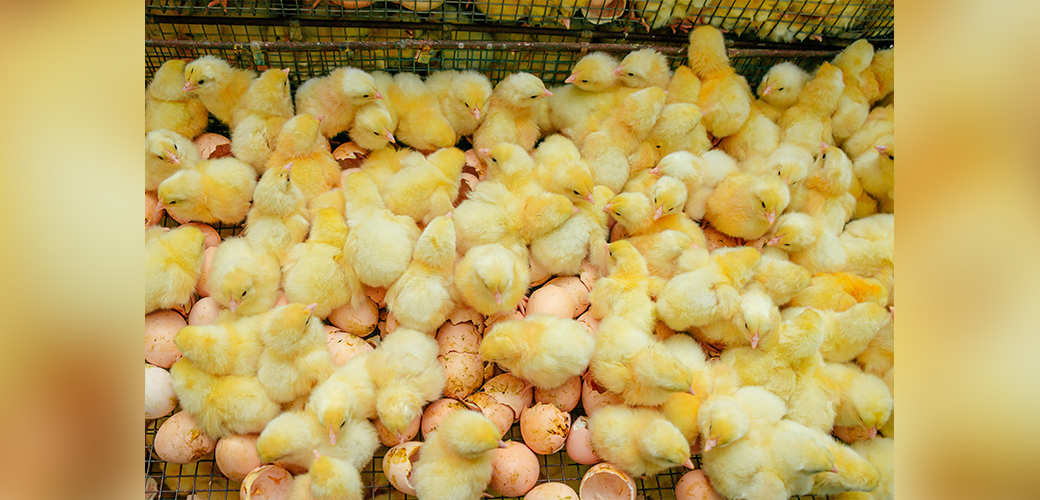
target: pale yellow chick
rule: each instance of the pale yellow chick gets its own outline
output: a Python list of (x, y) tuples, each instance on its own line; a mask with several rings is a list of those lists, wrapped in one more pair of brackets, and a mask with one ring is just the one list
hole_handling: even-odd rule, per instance
[(780, 130), (776, 123), (763, 113), (757, 102), (751, 102), (748, 116), (743, 125), (736, 131), (723, 139), (720, 145), (722, 149), (739, 161), (745, 160), (756, 157), (762, 157), (771, 154), (779, 145)]
[[(825, 335), (820, 351), (824, 361), (835, 363), (843, 363), (851, 361), (864, 351), (880, 330), (891, 318), (889, 311), (884, 307), (874, 302), (864, 302), (853, 306), (841, 312), (822, 310), (817, 311), (822, 316)], [(784, 314), (793, 314), (802, 308), (788, 308)]]
[(421, 415), (424, 404), (440, 398), (446, 383), (444, 367), (437, 359), (440, 347), (432, 336), (406, 328), (398, 328), (384, 338), (379, 347), (369, 355), (365, 365), (376, 388), (376, 410), (379, 420), (392, 434), (397, 434), (403, 442), (401, 434), (412, 420)]
[(266, 314), (236, 318), (232, 315), (225, 314), (218, 317), (217, 323), (209, 325), (189, 325), (179, 330), (174, 340), (177, 349), (198, 369), (216, 376), (255, 376), (263, 347), (258, 336), (269, 318)]
[(371, 178), (362, 171), (346, 175), (343, 187), (347, 225), (349, 230), (343, 252), (346, 265), (352, 267), (363, 284), (374, 287), (388, 287), (404, 273), (411, 259), (420, 231), (412, 218), (395, 214), (386, 208)]
[(651, 477), (667, 469), (681, 466), (690, 461), (690, 447), (680, 431), (657, 411), (646, 409), (639, 409), (622, 406), (607, 406), (594, 413), (589, 419), (589, 428), (594, 452), (600, 457), (634, 476)]
[(349, 132), (350, 139), (360, 147), (370, 151), (375, 151), (386, 147), (390, 144), (397, 142), (394, 133), (398, 123), (396, 114), (383, 100), (375, 100), (362, 105), (357, 111)]
[(740, 307), (733, 316), (699, 327), (700, 337), (712, 343), (716, 343), (731, 347), (749, 346), (756, 348), (761, 340), (771, 333), (781, 323), (781, 313), (770, 297), (760, 289), (754, 288), (742, 293), (740, 299)]
[(821, 432), (819, 436), (820, 441), (824, 442), (835, 458), (835, 468), (837, 472), (825, 471), (815, 475), (813, 479), (814, 483), (811, 493), (815, 495), (833, 495), (845, 492), (873, 492), (878, 486), (882, 477), (878, 468), (850, 447)]
[(319, 132), (326, 137), (331, 137), (341, 132), (349, 130), (354, 120), (355, 114), (360, 107), (373, 100), (385, 98), (377, 89), (375, 80), (367, 73), (359, 69), (350, 67), (342, 67), (331, 71), (328, 75), (309, 79), (299, 86), (295, 94), (297, 114), (307, 114), (324, 117)]
[(417, 150), (426, 152), (453, 146), (458, 138), (449, 121), (442, 115), (439, 101), (436, 95), (428, 89), (419, 76), (413, 73), (399, 73), (394, 76), (393, 84), (389, 88), (387, 97), (398, 117), (398, 122), (394, 137)]
[(694, 103), (674, 103), (665, 105), (648, 136), (630, 156), (630, 171), (635, 172), (657, 166), (666, 155), (681, 151), (687, 151), (695, 155), (703, 154), (711, 148), (711, 144), (701, 120), (702, 113)]
[(885, 144), (894, 145), (894, 105), (874, 108), (868, 116), (867, 120), (861, 128), (850, 136), (841, 146), (850, 158), (857, 158), (879, 145)]
[(662, 53), (652, 48), (647, 48), (634, 51), (627, 54), (613, 71), (623, 86), (639, 89), (644, 89), (652, 86), (659, 87), (663, 89), (667, 87), (672, 77), (672, 72), (669, 67), (667, 59)]
[(178, 133), (163, 129), (157, 129), (147, 133), (145, 137), (145, 191), (155, 191), (162, 182), (179, 170), (192, 168), (201, 158), (198, 150), (191, 140)]
[(572, 319), (563, 319), (547, 314), (533, 314), (522, 320), (505, 321), (497, 323), (486, 333), (480, 344), (479, 352), (483, 360), (497, 363), (502, 368), (540, 389), (552, 389), (562, 385), (571, 378), (584, 373), (592, 356), (595, 341), (582, 324)]
[(253, 195), (253, 206), (247, 214), (243, 235), (255, 249), (261, 249), (271, 252), (278, 257), (281, 262), (292, 247), (306, 239), (310, 224), (307, 219), (307, 212), (302, 191), (291, 182), (290, 174), (291, 164), (284, 167), (270, 169), (261, 176)]
[(205, 235), (197, 228), (189, 226), (182, 226), (148, 240), (145, 245), (145, 314), (161, 309), (166, 309), (186, 305), (190, 300), (202, 270)]
[(338, 368), (324, 381), (318, 384), (311, 393), (306, 406), (307, 410), (314, 413), (321, 424), (327, 431), (330, 444), (335, 445), (341, 428), (351, 420), (364, 419), (372, 419), (376, 417), (375, 404), (375, 386), (366, 368), (367, 359), (370, 354), (366, 352), (352, 358)]
[(552, 128), (573, 139), (576, 144), (580, 144), (588, 134), (595, 130), (599, 125), (612, 112), (616, 93), (621, 92), (629, 93), (633, 90), (619, 91), (620, 85), (618, 77), (614, 72), (619, 62), (611, 55), (601, 52), (593, 52), (581, 58), (574, 66), (571, 73), (565, 81), (566, 85), (554, 89), (553, 95), (548, 98), (549, 116)]
[(760, 289), (770, 297), (776, 305), (785, 305), (791, 298), (809, 285), (811, 280), (811, 274), (801, 266), (788, 261), (784, 252), (774, 252), (767, 248), (762, 253), (762, 260), (752, 279), (747, 285), (747, 289)]
[(461, 181), (461, 173), (465, 163), (465, 154), (457, 148), (452, 147), (438, 150), (425, 158), (417, 157), (388, 180), (381, 191), (383, 200), (387, 208), (396, 214), (409, 216), (419, 223), (428, 224), (436, 217), (445, 215), (452, 210), (452, 204), (457, 197)]
[(778, 219), (771, 238), (766, 242), (767, 246), (781, 249), (789, 255), (790, 261), (803, 267), (812, 274), (823, 272), (835, 272), (844, 268), (847, 262), (847, 253), (839, 241), (838, 236), (829, 229), (825, 221), (811, 217), (807, 214), (799, 212), (792, 212), (781, 215)]
[(577, 146), (572, 140), (561, 134), (555, 134), (544, 139), (534, 152), (535, 174), (537, 181), (544, 190), (565, 196), (574, 204), (583, 200), (594, 204), (593, 192), (593, 182), (590, 168), (587, 162), (581, 158), (580, 151)]
[(317, 384), (327, 379), (334, 369), (327, 345), (327, 338), (320, 319), (310, 314), (315, 307), (295, 303), (279, 307), (273, 311), (259, 338), (264, 347), (258, 363), (257, 377), (273, 400), (279, 403), (288, 403), (301, 398), (306, 398)]
[(818, 69), (814, 78), (804, 85), (799, 95), (797, 104), (788, 108), (777, 122), (781, 130), (780, 141), (795, 144), (809, 151), (816, 151), (822, 141), (833, 145), (830, 117), (836, 109), (845, 86), (841, 69), (824, 62)]
[(288, 77), (289, 68), (284, 69), (269, 69), (256, 78), (242, 97), (234, 111), (231, 129), (231, 152), (235, 157), (252, 166), (258, 174), (263, 174), (278, 134), (282, 127), (294, 114), (292, 97)]
[(686, 184), (688, 192), (686, 205), (684, 211), (692, 220), (700, 220), (704, 218), (707, 200), (712, 194), (719, 183), (729, 175), (737, 171), (737, 162), (721, 149), (713, 149), (698, 157), (687, 152), (677, 152), (665, 156), (658, 165), (662, 175), (678, 178)]
[(894, 366), (894, 311), (888, 321), (883, 324), (874, 338), (870, 340), (867, 347), (856, 358), (856, 363), (866, 372), (885, 378)]
[(699, 99), (699, 95), (701, 87), (701, 81), (689, 66), (682, 65), (675, 69), (672, 78), (666, 88), (668, 92), (667, 104), (679, 103), (696, 104)]
[[(508, 76), (496, 85), (484, 120), (473, 134), (473, 145), (475, 150), (487, 149), (503, 142), (515, 143), (528, 151), (532, 150), (540, 134), (535, 118), (534, 109), (539, 100), (552, 95), (539, 78), (529, 73), (519, 72)], [(488, 161), (482, 155), (482, 160)]]
[(700, 79), (702, 84), (697, 104), (703, 113), (702, 121), (707, 131), (717, 138), (725, 137), (738, 131), (748, 119), (752, 100), (751, 91), (744, 77), (737, 74), (730, 65), (722, 33), (715, 27), (702, 25), (691, 31), (689, 39), (688, 64)]
[(250, 316), (262, 313), (270, 309), (276, 300), (281, 274), (279, 263), (276, 256), (261, 249), (255, 249), (244, 236), (226, 239), (219, 245), (213, 258), (209, 281), (210, 295), (223, 307), (241, 316)]
[(648, 274), (645, 260), (628, 240), (620, 240), (609, 244), (607, 248), (610, 258), (610, 274), (597, 280), (590, 293), (590, 311), (595, 318), (604, 318), (615, 316), (621, 317), (631, 322), (640, 330), (648, 332), (652, 329), (656, 314), (652, 297), (658, 285)]
[(362, 490), (363, 486), (360, 471), (346, 462), (329, 456), (322, 455), (315, 449), (314, 454), (315, 458), (311, 463), (308, 473), (310, 480), (310, 492), (314, 500), (360, 500), (364, 497)]
[(643, 329), (623, 316), (614, 315), (606, 317), (600, 324), (597, 333), (594, 353), (590, 363), (590, 375), (606, 389), (619, 395), (624, 403), (629, 405), (652, 406), (663, 404), (675, 392), (689, 392), (693, 390), (695, 369), (687, 364), (682, 353), (675, 352), (668, 346), (653, 339), (647, 330)]
[(232, 157), (210, 160), (201, 160), (191, 168), (178, 171), (160, 183), (157, 190), (160, 204), (172, 217), (182, 222), (197, 221), (207, 223), (218, 222), (228, 224), (237, 224), (244, 219), (250, 207), (250, 201), (256, 185), (256, 173), (250, 166)]
[(827, 230), (835, 234), (840, 233), (846, 222), (852, 218), (857, 204), (855, 196), (850, 192), (854, 178), (851, 162), (842, 149), (821, 143), (822, 151), (801, 187), (796, 187), (791, 197), (790, 210), (807, 213), (823, 224)]
[(836, 500), (894, 500), (894, 484), (895, 450), (894, 440), (886, 437), (856, 442), (851, 445), (852, 449), (878, 469), (880, 475), (877, 488), (869, 492), (850, 492), (837, 494), (830, 497)]
[(609, 187), (616, 192), (620, 192), (632, 173), (628, 158), (648, 135), (659, 116), (664, 105), (665, 97), (664, 90), (659, 87), (650, 87), (634, 93), (625, 98), (596, 131), (588, 135), (581, 144), (580, 149), (583, 157), (590, 165), (595, 184)]
[(471, 247), (455, 267), (455, 284), (463, 302), (485, 315), (514, 310), (523, 298), (530, 284), (530, 272), (529, 259), (526, 249), (517, 243), (508, 247), (495, 243)]
[(747, 240), (752, 240), (765, 235), (780, 214), (787, 208), (791, 198), (787, 185), (781, 179), (734, 172), (722, 180), (706, 201), (705, 219), (722, 233)]
[(763, 113), (770, 119), (776, 122), (785, 110), (796, 103), (802, 88), (811, 76), (792, 62), (786, 61), (772, 66), (764, 76), (756, 90), (759, 98), (756, 102)]
[(255, 376), (215, 376), (195, 367), (189, 359), (182, 357), (171, 367), (170, 371), (180, 407), (191, 415), (202, 432), (216, 439), (232, 435), (261, 432), (281, 411), (280, 405), (271, 400)]
[(839, 145), (861, 127), (867, 118), (870, 108), (870, 102), (861, 89), (861, 83), (864, 77), (863, 72), (869, 67), (874, 54), (873, 46), (866, 39), (859, 39), (848, 46), (832, 60), (832, 64), (841, 69), (843, 74), (844, 89), (841, 94), (837, 107), (832, 116), (832, 132), (835, 143)]
[(318, 451), (320, 455), (343, 461), (356, 469), (360, 469), (371, 461), (380, 443), (374, 425), (366, 419), (351, 419), (341, 428), (333, 446), (316, 415), (307, 408), (300, 410), (286, 411), (273, 420), (263, 429), (257, 441), (257, 454), (262, 463), (270, 463), (275, 462), (307, 469), (311, 467), (315, 458), (314, 451)]
[(817, 375), (835, 406), (836, 414), (834, 425), (844, 427), (861, 427), (867, 429), (872, 437), (876, 436), (876, 431), (888, 421), (893, 408), (893, 398), (886, 384), (879, 377), (864, 372), (853, 364), (826, 363), (819, 371)]
[(480, 245), (497, 244), (511, 247), (525, 244), (520, 235), (520, 223), (519, 218), (523, 205), (523, 200), (511, 192), (499, 182), (485, 180), (477, 184), (476, 188), (469, 192), (466, 199), (452, 211), (455, 223), (457, 240), (456, 249), (460, 255), (466, 255), (470, 249)]
[(293, 246), (284, 260), (282, 271), (282, 288), (289, 302), (317, 305), (312, 315), (324, 319), (335, 309), (346, 304), (357, 305), (363, 300), (362, 286), (353, 268), (348, 266), (342, 256), (347, 234), (347, 229), (343, 216), (331, 208), (323, 208), (316, 216), (307, 241)]
[(206, 55), (196, 59), (185, 65), (184, 70), (184, 84), (181, 90), (189, 96), (197, 97), (209, 112), (218, 120), (230, 126), (233, 122), (233, 114), (243, 96), (246, 92), (257, 75), (254, 71), (236, 68), (232, 67), (224, 60), (211, 55)]
[(879, 144), (854, 159), (853, 165), (853, 171), (864, 191), (880, 203), (883, 211), (891, 213), (894, 209), (894, 170), (895, 148), (894, 144)]
[(818, 309), (827, 309), (837, 311), (844, 311), (858, 303), (872, 301), (882, 305), (888, 304), (889, 297), (886, 289), (882, 283), (875, 279), (862, 277), (848, 272), (822, 273), (813, 276), (810, 284), (793, 297), (787, 305), (794, 307), (809, 306)]
[(208, 124), (208, 113), (204, 104), (196, 97), (183, 92), (185, 60), (171, 59), (163, 63), (155, 73), (146, 90), (145, 109), (145, 130), (146, 134), (155, 130), (166, 129), (191, 139), (201, 134)]
[(595, 186), (592, 190), (593, 202), (578, 200), (573, 204), (580, 212), (569, 218), (559, 227), (542, 236), (532, 239), (530, 243), (530, 251), (531, 259), (538, 262), (547, 272), (556, 275), (575, 275), (579, 273), (582, 261), (587, 255), (593, 264), (604, 273), (609, 265), (609, 257), (605, 249), (608, 237), (606, 213), (603, 209), (613, 196), (613, 192), (605, 186)]
[(387, 290), (385, 298), (388, 311), (393, 314), (400, 326), (432, 334), (446, 319), (455, 306), (453, 299), (454, 285), (455, 244), (456, 238), (455, 229), (450, 212), (432, 220), (423, 231), (416, 243), (411, 261), (403, 274)]
[(748, 247), (736, 247), (734, 248), (721, 248), (712, 253), (708, 264), (693, 271), (678, 274), (668, 281), (657, 296), (656, 306), (660, 319), (673, 330), (686, 331), (692, 327), (699, 327), (725, 318), (729, 318), (736, 314), (740, 303), (739, 291), (751, 278), (762, 259), (758, 251)]
[(320, 124), (325, 121), (313, 115), (299, 113), (284, 124), (275, 141), (275, 147), (267, 162), (266, 169), (280, 168), (291, 162), (293, 166), (291, 170), (291, 177), (293, 184), (300, 188), (307, 203), (316, 196), (340, 185), (340, 175), (341, 169), (338, 162), (332, 154), (327, 140), (319, 131)]
[(475, 71), (437, 71), (427, 77), (426, 86), (438, 99), (442, 115), (446, 118), (457, 136), (469, 136), (477, 129), (482, 122), (482, 118), (487, 115), (493, 88), (488, 78), (482, 74)]
[(461, 410), (452, 412), (442, 420), (422, 445), (419, 460), (415, 463), (411, 480), (415, 487), (417, 496), (420, 500), (480, 500), (492, 477), (492, 449), (506, 446), (501, 440), (501, 431), (487, 418), (477, 411)]

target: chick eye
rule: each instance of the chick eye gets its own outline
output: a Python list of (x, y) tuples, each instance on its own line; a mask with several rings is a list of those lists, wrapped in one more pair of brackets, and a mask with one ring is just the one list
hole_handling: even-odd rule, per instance
[(535, 95), (533, 95), (532, 94), (531, 99), (535, 99), (539, 96)]
[(364, 93), (363, 98), (369, 98), (370, 96), (370, 94), (365, 94)]
[(374, 131), (373, 130), (373, 134), (377, 136), (379, 135), (379, 133)]
[(576, 195), (580, 195), (580, 193), (576, 190), (572, 190), (572, 192)]
[(163, 155), (159, 154), (156, 154), (155, 157), (160, 159), (164, 159)]
[(171, 201), (170, 201), (166, 204), (170, 205), (174, 205), (177, 204), (177, 201), (175, 200)]
[(781, 91), (782, 91), (786, 89), (783, 87), (781, 87), (776, 90)]
[(620, 216), (620, 212), (618, 211), (613, 211), (614, 215), (619, 216)]
[(588, 83), (588, 80), (586, 79), (581, 80), (582, 83)]
[(497, 163), (497, 159), (493, 158), (491, 158), (491, 160), (493, 163)]
[(636, 76), (633, 74), (635, 73), (630, 72), (626, 74), (629, 76), (632, 77)]
[(764, 202), (765, 201), (761, 202), (761, 205), (763, 209), (767, 207), (766, 206)]
[(203, 85), (205, 83), (205, 79), (201, 79), (198, 81), (198, 85)]
[(470, 107), (468, 103), (464, 103), (464, 106), (468, 108), (469, 107)]
[(657, 145), (656, 148), (659, 149), (663, 146), (660, 145)]
[(894, 160), (894, 155), (888, 155), (888, 157), (890, 160)]

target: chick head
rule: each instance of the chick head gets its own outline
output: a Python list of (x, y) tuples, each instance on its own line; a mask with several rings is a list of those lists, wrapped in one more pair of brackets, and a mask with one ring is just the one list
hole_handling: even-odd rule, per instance
[(653, 213), (653, 208), (649, 199), (641, 193), (630, 192), (619, 194), (613, 197), (603, 209), (612, 215), (625, 229), (630, 231), (651, 218)]
[(490, 148), (486, 154), (488, 161), (488, 174), (489, 178), (493, 178), (501, 176), (507, 176), (522, 175), (532, 173), (535, 167), (534, 161), (524, 148), (518, 145), (510, 143), (502, 142)]
[(649, 133), (657, 121), (664, 106), (666, 95), (664, 90), (659, 87), (648, 87), (632, 94), (625, 99), (617, 111), (621, 115), (623, 121), (633, 129), (642, 133)]
[(697, 27), (691, 31), (689, 36), (688, 61), (689, 65), (699, 77), (703, 79), (717, 74), (729, 65), (729, 59), (727, 54), (723, 35), (716, 27), (705, 24)]
[(644, 274), (647, 274), (645, 260), (642, 256), (628, 240), (622, 239), (608, 244), (607, 248), (610, 260), (610, 274), (632, 272)]
[(541, 79), (529, 73), (519, 72), (511, 75), (502, 80), (495, 88), (494, 93), (500, 99), (512, 106), (524, 108), (533, 106), (542, 98), (553, 95), (545, 87)]
[(809, 77), (807, 73), (792, 62), (782, 62), (771, 67), (761, 81), (757, 89), (757, 95), (770, 105), (786, 108), (794, 105), (797, 101), (799, 93)]
[[(501, 247), (486, 246), (474, 259), (474, 268), (478, 277), (493, 298), (497, 305), (501, 305), (505, 291), (512, 287), (514, 277), (512, 260), (508, 250)], [(475, 247), (471, 252), (481, 247)]]
[(257, 449), (258, 457), (262, 463), (271, 463), (290, 454), (300, 451), (301, 435), (316, 427), (317, 420), (313, 413), (305, 411), (288, 411), (283, 413), (269, 423), (260, 434), (257, 441)]
[(251, 272), (247, 269), (239, 267), (231, 270), (225, 275), (220, 283), (218, 289), (219, 298), (228, 303), (229, 309), (233, 312), (244, 305), (251, 304), (256, 293), (250, 294), (254, 289), (254, 278)]
[(327, 207), (318, 211), (311, 226), (307, 241), (313, 243), (324, 243), (338, 248), (344, 245), (348, 230), (343, 217), (335, 208)]
[(772, 238), (765, 243), (769, 246), (775, 246), (789, 252), (797, 252), (812, 244), (815, 240), (814, 224), (812, 218), (807, 214), (799, 212), (785, 213), (779, 217)]
[(242, 98), (239, 107), (259, 112), (280, 115), (286, 112), (292, 113), (292, 97), (288, 75), (289, 69), (277, 69), (273, 68), (265, 71), (253, 81), (249, 89)]
[(811, 153), (799, 146), (788, 143), (783, 143), (765, 160), (770, 171), (776, 172), (777, 176), (790, 186), (794, 186), (803, 180), (808, 174), (809, 168), (813, 163), (813, 158)]
[(850, 188), (853, 179), (852, 164), (845, 152), (839, 148), (821, 142), (821, 152), (807, 181), (807, 186), (830, 195), (836, 195), (846, 191)]
[(522, 335), (525, 325), (524, 321), (504, 321), (495, 324), (490, 331), (484, 337), (479, 346), (479, 352), (483, 361), (496, 362), (513, 358), (524, 355), (519, 350), (520, 345), (515, 340), (515, 335)]
[(825, 335), (823, 326), (824, 322), (822, 317), (817, 311), (807, 308), (799, 314), (781, 323), (774, 334), (767, 337), (769, 343), (764, 343), (764, 348), (778, 351), (785, 357), (791, 359), (803, 359), (818, 353), (819, 349), (823, 342)]
[(647, 48), (631, 52), (625, 56), (613, 72), (624, 86), (635, 88), (645, 88), (653, 84), (651, 79), (654, 75), (669, 70), (667, 59), (663, 54), (653, 48)]
[(607, 204), (615, 195), (613, 191), (609, 187), (601, 185), (597, 185), (592, 188), (592, 193), (594, 200), (594, 206), (598, 209), (603, 209)]
[(740, 307), (742, 324), (737, 325), (738, 329), (747, 335), (751, 343), (752, 348), (757, 348), (760, 340), (774, 330), (781, 323), (781, 315), (778, 308), (765, 293), (749, 293), (742, 296)]
[(222, 375), (229, 373), (233, 363), (233, 356), (226, 355), (229, 348), (229, 337), (223, 327), (212, 325), (189, 325), (180, 329), (175, 336), (174, 342), (180, 352), (198, 368), (211, 374)]
[(736, 402), (730, 399), (716, 399), (705, 404), (700, 408), (697, 419), (703, 442), (703, 451), (706, 452), (717, 447), (725, 446), (744, 436), (750, 428), (750, 420), (745, 410)]
[(361, 147), (370, 151), (381, 149), (391, 143), (396, 143), (396, 139), (393, 134), (396, 125), (386, 105), (381, 102), (371, 102), (362, 106), (357, 112), (349, 135), (353, 141)]
[(672, 177), (666, 176), (659, 179), (652, 189), (651, 194), (651, 200), (653, 208), (653, 219), (656, 220), (664, 216), (679, 212), (684, 208), (687, 198), (687, 188), (682, 182)]
[(304, 196), (301, 190), (291, 182), (291, 162), (281, 167), (274, 166), (268, 169), (261, 177), (256, 186), (253, 197), (253, 207), (268, 215), (290, 215), (298, 206), (303, 206)]
[(319, 118), (307, 113), (303, 113), (295, 116), (287, 121), (279, 132), (275, 140), (275, 150), (288, 156), (299, 156), (315, 152), (322, 149), (329, 150), (328, 142), (320, 132), (320, 122)]
[(173, 215), (195, 213), (197, 205), (202, 196), (202, 173), (192, 168), (178, 171), (159, 184), (157, 193), (160, 205)]
[(894, 144), (880, 144), (875, 146), (875, 150), (879, 153), (879, 161), (886, 171), (891, 171), (894, 167), (895, 149)]
[(475, 458), (483, 455), (487, 452), (499, 447), (505, 447), (505, 443), (501, 441), (502, 435), (498, 428), (486, 417), (481, 413), (469, 410), (456, 410), (444, 418), (438, 425), (434, 432), (443, 436), (445, 442), (465, 458)]
[(323, 397), (317, 400), (313, 406), (308, 402), (307, 409), (315, 413), (319, 422), (328, 435), (329, 442), (332, 446), (336, 444), (336, 439), (340, 430), (348, 419), (346, 404), (346, 399), (342, 398)]
[(453, 96), (463, 107), (468, 108), (475, 120), (480, 120), (486, 111), (488, 106), (493, 89), (487, 77), (474, 71), (465, 71), (458, 74), (454, 80), (455, 89)]
[(196, 59), (185, 65), (184, 72), (184, 78), (185, 82), (182, 88), (182, 92), (187, 92), (193, 95), (212, 93), (217, 92), (220, 76), (228, 73), (231, 69), (227, 62), (212, 55), (206, 55)]
[(421, 415), (422, 409), (425, 402), (420, 396), (412, 391), (398, 390), (382, 390), (376, 396), (376, 410), (379, 420), (392, 435), (399, 435), (404, 432), (412, 421)]
[(659, 418), (650, 422), (645, 428), (640, 430), (637, 445), (639, 449), (649, 461), (662, 468), (669, 468), (684, 465), (690, 458), (690, 446), (681, 432), (677, 427), (665, 419)]
[(846, 393), (846, 396), (849, 400), (863, 426), (872, 430), (872, 434), (876, 434), (877, 428), (881, 427), (889, 420), (893, 407), (893, 399), (887, 385), (879, 378), (872, 374), (865, 374), (856, 377)]
[(874, 49), (870, 42), (864, 39), (858, 39), (843, 50), (832, 60), (832, 64), (852, 75), (858, 75), (870, 66), (874, 55)]
[(777, 216), (781, 214), (787, 207), (790, 201), (790, 191), (786, 183), (778, 178), (769, 177), (764, 179), (764, 182), (757, 183), (753, 192), (754, 196), (753, 202), (757, 202), (759, 213), (757, 213), (771, 225), (775, 222)]
[(201, 159), (198, 150), (190, 140), (175, 132), (163, 129), (157, 129), (146, 134), (145, 141), (146, 162), (163, 162), (170, 168), (184, 168), (192, 166)]
[(348, 102), (354, 106), (360, 106), (370, 101), (384, 98), (384, 96), (380, 93), (372, 76), (360, 69), (347, 67), (340, 75), (340, 87)]
[(170, 59), (163, 63), (160, 68), (156, 71), (148, 88), (148, 92), (153, 98), (166, 101), (185, 101), (191, 98), (182, 91), (185, 81), (185, 67), (187, 62), (180, 59)]
[(642, 350), (631, 359), (634, 380), (638, 383), (660, 388), (671, 391), (683, 391), (688, 392), (692, 390), (693, 376), (692, 370), (683, 363), (680, 359), (668, 352), (663, 345), (657, 344)]
[(564, 82), (572, 83), (580, 89), (590, 92), (601, 92), (607, 90), (617, 84), (618, 77), (613, 70), (618, 67), (618, 61), (611, 55), (601, 52), (594, 52), (585, 56), (576, 63), (571, 74)]

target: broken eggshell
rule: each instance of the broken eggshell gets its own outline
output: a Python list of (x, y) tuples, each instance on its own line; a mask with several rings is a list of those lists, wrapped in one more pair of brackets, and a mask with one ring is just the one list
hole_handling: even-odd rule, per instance
[(418, 458), (418, 451), (423, 443), (415, 441), (409, 441), (393, 447), (388, 450), (382, 460), (382, 469), (390, 484), (399, 491), (407, 495), (416, 496), (416, 491), (410, 481), (410, 477), (414, 463)]
[(571, 412), (577, 405), (581, 396), (581, 388), (582, 384), (581, 377), (576, 375), (568, 380), (560, 386), (552, 389), (547, 389), (535, 388), (534, 393), (535, 402), (551, 404), (565, 412)]
[(547, 455), (557, 452), (564, 447), (571, 422), (570, 414), (550, 404), (538, 403), (523, 411), (520, 420), (520, 427), (524, 443), (533, 451), (538, 454)]
[(587, 465), (591, 465), (596, 464), (602, 461), (595, 453), (592, 448), (591, 434), (588, 428), (587, 416), (579, 416), (572, 425), (566, 441), (566, 453), (571, 459), (580, 464)]
[(186, 411), (180, 411), (169, 418), (159, 428), (154, 439), (153, 448), (157, 455), (163, 460), (170, 463), (183, 464), (195, 461), (215, 450), (216, 440), (210, 436), (202, 432), (193, 418)]
[(242, 500), (287, 500), (292, 489), (293, 477), (287, 470), (275, 465), (264, 465), (248, 473), (241, 486), (240, 493)]
[(518, 420), (523, 410), (530, 406), (533, 400), (533, 387), (529, 386), (521, 379), (509, 373), (505, 373), (492, 378), (485, 383), (481, 390), (493, 396), (498, 402), (508, 405), (514, 412), (515, 417), (514, 422)]
[(422, 417), (418, 416), (411, 421), (402, 433), (400, 437), (391, 433), (378, 419), (374, 420), (374, 425), (381, 443), (386, 446), (395, 446), (400, 443), (401, 437), (406, 441), (414, 439), (419, 433)]
[(603, 462), (592, 466), (582, 478), (579, 488), (579, 497), (583, 500), (635, 500), (637, 489), (635, 480), (629, 475), (611, 463)]

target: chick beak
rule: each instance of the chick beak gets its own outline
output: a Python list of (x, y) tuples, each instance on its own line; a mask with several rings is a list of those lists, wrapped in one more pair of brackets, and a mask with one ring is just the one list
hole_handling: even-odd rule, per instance
[(595, 200), (592, 193), (590, 191), (584, 198), (584, 200), (590, 202), (588, 203), (594, 204), (595, 202)]
[(309, 314), (313, 314), (313, 313), (316, 308), (318, 304), (316, 303), (311, 303), (304, 308), (308, 313)]
[(395, 136), (394, 138), (393, 134), (388, 130), (385, 131), (385, 135), (384, 137), (391, 143), (396, 143)]
[(689, 469), (694, 469), (696, 468), (694, 464), (693, 463), (691, 458), (687, 458), (685, 462), (681, 465)]
[(621, 66), (619, 66), (615, 68), (613, 72), (614, 75), (620, 76), (623, 74), (623, 70)]
[(168, 154), (169, 152), (170, 162), (174, 164), (179, 165), (180, 163), (179, 157), (175, 154), (171, 152), (167, 151)]
[(494, 293), (494, 298), (495, 302), (498, 306), (502, 304), (502, 294), (499, 290)]
[(374, 99), (384, 99), (384, 96), (379, 92), (377, 90), (374, 96)]
[(545, 97), (549, 97), (553, 95), (552, 92), (547, 89), (545, 89), (543, 93), (544, 98)]
[(695, 389), (691, 386), (687, 393), (691, 395), (696, 395)]
[(315, 460), (321, 458), (322, 455), (321, 454), (316, 448), (314, 451), (313, 449), (313, 456)]
[(292, 163), (293, 162), (288, 162), (284, 167), (283, 165), (283, 170), (290, 173), (291, 175)]
[(235, 312), (239, 304), (238, 302), (233, 299), (231, 299), (229, 303), (229, 307), (231, 311), (231, 312)]
[(490, 152), (490, 149), (488, 148), (482, 148), (484, 149), (479, 149), (479, 151), (482, 155), (487, 156), (489, 156)]
[(773, 92), (773, 88), (771, 84), (770, 84), (766, 86), (766, 87), (763, 91), (762, 95), (765, 96), (765, 95), (769, 95)]
[(473, 117), (477, 120), (480, 120), (481, 113), (479, 108), (474, 108), (472, 111), (472, 113)]
[(884, 154), (887, 150), (889, 148), (885, 145), (879, 145), (875, 146), (875, 148), (880, 154)]
[(572, 210), (572, 212), (575, 216), (576, 215), (580, 213), (580, 209), (576, 206), (574, 206)]
[(159, 212), (165, 210), (166, 207), (163, 204), (161, 200), (157, 202), (156, 208), (156, 212)]
[(770, 225), (774, 223), (776, 215), (775, 210), (766, 214), (766, 218)]
[(188, 92), (192, 91), (197, 90), (197, 86), (196, 88), (191, 82), (185, 82), (184, 86), (182, 88), (182, 92)]
[(322, 115), (317, 115), (316, 118), (319, 122), (319, 123), (323, 121), (324, 117), (324, 114), (320, 114)]
[(718, 438), (714, 438), (706, 441), (703, 447), (703, 452), (707, 452), (714, 448), (717, 444)]
[(663, 206), (661, 206), (656, 209), (653, 215), (653, 220), (657, 220), (661, 217), (663, 216)]
[(613, 204), (608, 203), (608, 204), (604, 206), (603, 210), (606, 212), (610, 212), (612, 210), (613, 206)]
[(660, 175), (660, 169), (659, 165), (652, 168), (651, 168), (649, 172), (652, 175), (656, 175), (654, 176)]
[(496, 447), (504, 449), (508, 447), (507, 443), (505, 441), (501, 440), (500, 439)]
[(839, 471), (836, 466), (837, 465), (833, 466), (830, 472), (837, 474), (839, 474)]
[(821, 141), (820, 145), (821, 147), (821, 152), (827, 149), (830, 146), (825, 142)]
[(760, 339), (758, 331), (752, 335), (751, 340), (750, 338), (752, 349), (757, 348)]
[(331, 424), (328, 427), (328, 433), (329, 441), (330, 445), (335, 446), (337, 441), (338, 433), (333, 428)]
[(877, 426), (875, 425), (869, 430), (868, 434), (871, 439), (875, 439), (877, 435)]
[(576, 79), (576, 75), (572, 74), (565, 79), (565, 83), (571, 84), (575, 83)]
[(570, 27), (570, 20), (569, 18), (565, 18), (559, 20), (560, 23), (565, 26), (565, 29), (569, 29)]
[(773, 246), (778, 245), (781, 239), (781, 235), (777, 235), (767, 241), (766, 245), (769, 246)]

